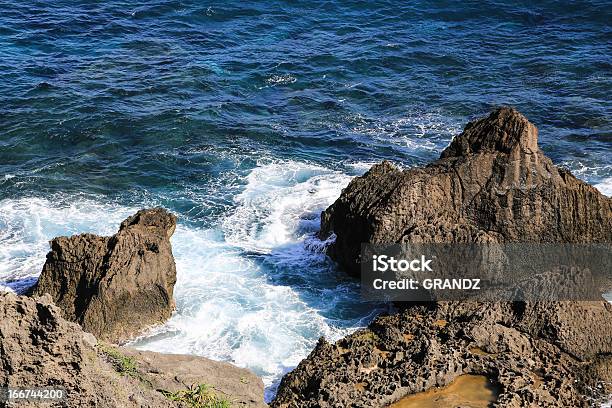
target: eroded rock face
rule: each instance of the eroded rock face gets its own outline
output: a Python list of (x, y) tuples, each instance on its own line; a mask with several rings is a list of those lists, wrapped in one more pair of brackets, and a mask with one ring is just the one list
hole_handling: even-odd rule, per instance
[(271, 407), (384, 407), (408, 395), (449, 384), (461, 374), (484, 375), (502, 387), (494, 407), (589, 407), (594, 389), (602, 395), (612, 392), (612, 363), (608, 360), (612, 348), (612, 339), (608, 334), (612, 328), (612, 306), (604, 302), (541, 304), (493, 303), (489, 304), (441, 302), (427, 306), (413, 306), (398, 314), (378, 318), (366, 329), (360, 330), (332, 345), (322, 338), (311, 354), (283, 379)]
[[(33, 298), (0, 292), (0, 387), (63, 387), (67, 392), (67, 398), (62, 402), (44, 405), (56, 407), (150, 408), (187, 406), (168, 399), (161, 391), (174, 392), (184, 390), (195, 384), (209, 384), (216, 395), (230, 402), (236, 407), (265, 407), (262, 381), (249, 371), (196, 356), (167, 355), (98, 343), (94, 336), (84, 332), (77, 324), (63, 320), (61, 311), (51, 303), (50, 297)], [(41, 407), (41, 402), (19, 402), (18, 407)]]
[[(282, 380), (272, 407), (385, 407), (405, 396), (448, 384), (462, 374), (484, 375), (501, 386), (502, 391), (494, 407), (588, 407), (592, 398), (612, 394), (612, 306), (605, 301), (589, 302), (511, 303), (440, 302), (424, 304), (404, 304), (397, 314), (379, 317), (369, 326), (333, 344), (321, 339), (310, 355)], [(361, 243), (433, 243), (513, 242), (612, 243), (612, 200), (564, 170), (556, 168), (537, 146), (537, 129), (518, 112), (510, 108), (500, 108), (486, 118), (468, 124), (462, 134), (457, 136), (437, 161), (423, 168), (400, 170), (387, 162), (376, 165), (363, 176), (353, 180), (335, 203), (323, 213), (321, 235), (325, 238), (334, 233), (337, 238), (327, 253), (350, 273), (359, 276), (359, 253)]]
[(147, 327), (168, 320), (174, 308), (173, 291), (176, 280), (176, 271), (170, 240), (176, 226), (176, 217), (161, 208), (140, 211), (122, 222), (118, 232), (109, 238), (90, 234), (83, 234), (70, 237), (59, 237), (51, 240), (51, 248), (34, 292), (35, 295), (49, 294), (68, 320), (79, 323), (87, 331), (104, 340), (119, 342), (134, 336)]
[(361, 243), (440, 242), (446, 243), (499, 242), (550, 242), (579, 243), (612, 241), (612, 200), (604, 196), (593, 187), (577, 179), (568, 172), (558, 168), (542, 153), (537, 144), (538, 129), (513, 108), (500, 108), (485, 118), (469, 123), (463, 132), (443, 151), (439, 160), (423, 168), (401, 170), (387, 162), (373, 166), (364, 176), (355, 178), (336, 201), (322, 215), (321, 235), (325, 238), (334, 232), (336, 239), (328, 252), (348, 273), (359, 276), (359, 255)]

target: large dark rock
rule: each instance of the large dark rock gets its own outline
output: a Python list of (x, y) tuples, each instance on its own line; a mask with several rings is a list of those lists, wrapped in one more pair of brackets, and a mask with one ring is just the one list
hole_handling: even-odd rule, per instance
[[(402, 304), (403, 310), (393, 315), (380, 317), (367, 327), (333, 344), (322, 339), (310, 355), (282, 380), (272, 407), (384, 407), (408, 395), (449, 384), (461, 374), (484, 375), (502, 387), (496, 407), (588, 407), (596, 397), (612, 394), (612, 306), (605, 301), (587, 302), (510, 303), (441, 302), (424, 304)], [(376, 165), (363, 176), (353, 180), (334, 204), (323, 213), (321, 233), (324, 239), (335, 233), (335, 241), (327, 253), (350, 273), (358, 276), (361, 243), (440, 243), (509, 242), (612, 243), (612, 200), (564, 170), (558, 169), (537, 147), (537, 128), (513, 108), (500, 108), (487, 117), (468, 124), (463, 133), (455, 138), (437, 161), (423, 168), (400, 170), (387, 162)]]
[(52, 407), (151, 408), (192, 406), (175, 401), (167, 396), (179, 396), (192, 385), (207, 384), (216, 398), (230, 401), (233, 407), (265, 407), (262, 381), (248, 370), (194, 356), (170, 355), (139, 351), (124, 347), (115, 347), (98, 341), (93, 335), (86, 333), (76, 324), (63, 319), (61, 311), (51, 303), (50, 297), (33, 298), (0, 292), (0, 387), (38, 387), (63, 388), (67, 393), (66, 400), (54, 403), (37, 401), (21, 402), (9, 406), (30, 407), (48, 406)]
[(340, 196), (322, 215), (321, 235), (326, 238), (333, 233), (336, 237), (328, 252), (346, 271), (355, 276), (359, 275), (359, 256), (362, 243), (380, 244), (410, 242), (470, 243), (475, 242), (550, 242), (579, 243), (612, 241), (612, 200), (604, 196), (595, 188), (577, 179), (567, 171), (555, 167), (550, 159), (543, 154), (537, 143), (538, 129), (513, 108), (500, 108), (485, 118), (469, 123), (442, 153), (440, 159), (426, 167), (401, 170), (387, 162), (373, 166), (364, 176), (354, 178)]
[(176, 217), (161, 208), (140, 211), (122, 222), (118, 232), (109, 238), (90, 234), (83, 234), (70, 237), (59, 237), (51, 240), (51, 248), (34, 292), (35, 295), (49, 294), (57, 306), (61, 308), (66, 319), (78, 323), (87, 331), (104, 340), (119, 342), (139, 334), (144, 328), (168, 320), (174, 308), (173, 291), (176, 280), (176, 271), (170, 240), (176, 226)]

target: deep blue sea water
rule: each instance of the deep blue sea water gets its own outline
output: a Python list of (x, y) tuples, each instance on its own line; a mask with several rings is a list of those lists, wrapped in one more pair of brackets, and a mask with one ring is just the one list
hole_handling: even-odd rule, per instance
[(321, 210), (333, 201), (350, 179), (384, 158), (409, 167), (432, 161), (468, 121), (503, 103), (515, 106), (540, 128), (540, 145), (553, 160), (610, 195), (612, 191), (612, 33), (609, 1), (537, 2), (520, 1), (404, 2), (327, 1), (253, 2), (151, 1), (146, 4), (123, 1), (0, 1), (0, 285), (18, 290), (37, 279), (51, 237), (81, 232), (113, 233), (122, 219), (142, 206), (162, 205), (177, 213), (181, 222), (172, 240), (178, 266), (177, 313), (170, 321), (135, 343), (139, 347), (168, 352), (200, 354), (251, 368), (265, 379), (269, 399), (279, 378), (307, 355), (320, 335), (335, 339), (366, 323), (379, 309), (359, 301), (356, 284), (337, 271), (318, 250), (322, 244), (314, 238)]

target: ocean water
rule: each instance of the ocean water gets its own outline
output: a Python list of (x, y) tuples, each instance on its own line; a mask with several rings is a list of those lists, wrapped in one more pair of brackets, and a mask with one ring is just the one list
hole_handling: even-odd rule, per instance
[(386, 158), (407, 167), (431, 162), (468, 121), (503, 103), (515, 106), (540, 128), (540, 145), (553, 161), (612, 195), (612, 128), (611, 124), (612, 54), (609, 1), (554, 2), (550, 1), (423, 2), (303, 1), (278, 2), (124, 1), (0, 1), (0, 286), (18, 291), (33, 283), (42, 267), (51, 237), (82, 232), (113, 234), (122, 219), (144, 206), (161, 205), (178, 214), (179, 225), (172, 241), (178, 267), (177, 312), (169, 321), (135, 342), (136, 347), (172, 353), (192, 353), (248, 367), (263, 377), (270, 399), (281, 376), (307, 355), (321, 335), (334, 340), (365, 324), (384, 306), (360, 302), (356, 282), (339, 272), (320, 250), (325, 245), (316, 239), (320, 211), (332, 202), (353, 176), (363, 173), (371, 164)]

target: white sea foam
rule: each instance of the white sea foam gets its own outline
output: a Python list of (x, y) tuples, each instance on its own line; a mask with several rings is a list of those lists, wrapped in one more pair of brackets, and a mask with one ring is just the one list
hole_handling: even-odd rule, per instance
[(612, 197), (612, 177), (608, 177), (603, 180), (599, 183), (594, 186), (603, 194), (609, 197)]
[(262, 377), (267, 387), (266, 398), (270, 399), (282, 374), (291, 369), (310, 352), (320, 335), (334, 341), (367, 322), (376, 312), (363, 308), (364, 313), (344, 321), (336, 321), (324, 315), (341, 302), (357, 302), (358, 290), (353, 281), (337, 282), (333, 270), (319, 249), (324, 244), (312, 235), (318, 228), (320, 211), (332, 202), (351, 177), (318, 166), (290, 161), (263, 163), (250, 173), (243, 191), (235, 198), (236, 206), (221, 223), (221, 229), (209, 230), (188, 229), (180, 225), (173, 239), (179, 275), (176, 289), (177, 312), (168, 322), (134, 344), (138, 347), (164, 352), (189, 353), (232, 362), (251, 369)]
[(136, 343), (136, 347), (170, 353), (181, 353), (201, 355), (218, 360), (229, 361), (240, 366), (248, 368), (261, 375), (268, 389), (267, 394), (268, 400), (273, 394), (275, 384), (284, 372), (294, 367), (310, 352), (318, 336), (325, 336), (330, 339), (336, 339), (349, 332), (334, 328), (313, 308), (304, 303), (291, 288), (267, 284), (264, 278), (246, 277), (240, 275), (250, 273), (243, 269), (236, 269), (233, 276), (218, 272), (207, 281), (208, 289), (186, 288), (186, 293), (177, 287), (177, 298), (184, 297), (175, 316), (164, 326), (159, 328), (148, 338)]
[(354, 175), (362, 175), (368, 171), (372, 166), (378, 163), (379, 162), (351, 162), (346, 164), (346, 167), (349, 168)]
[(245, 257), (243, 251), (227, 246), (218, 231), (190, 229), (179, 226), (172, 241), (177, 263), (178, 280), (175, 292), (177, 301), (177, 311), (167, 324), (157, 328), (149, 335), (134, 344), (139, 347), (162, 352), (196, 354), (219, 360), (230, 361), (240, 366), (247, 367), (262, 375), (266, 384), (270, 386), (286, 370), (296, 365), (310, 350), (317, 336), (324, 335), (331, 338), (341, 337), (343, 331), (330, 326), (315, 308), (308, 306), (291, 287), (270, 283), (257, 260)]
[(293, 83), (297, 81), (297, 80), (298, 79), (291, 75), (287, 74), (282, 74), (284, 75), (273, 75), (266, 79), (266, 83), (270, 84), (271, 85), (284, 85)]
[(437, 152), (455, 135), (459, 133), (461, 129), (458, 121), (442, 114), (427, 112), (408, 112), (402, 117), (390, 119), (365, 117), (360, 113), (350, 116), (347, 120), (351, 124), (350, 131), (366, 137), (376, 144), (385, 145), (396, 145), (411, 151), (420, 151)]
[(606, 164), (598, 164), (581, 160), (571, 159), (573, 160), (567, 160), (560, 163), (561, 167), (569, 169), (573, 175), (596, 187), (601, 193), (607, 196), (612, 196), (612, 177), (608, 177), (612, 169), (612, 165)]
[(283, 245), (296, 242), (318, 229), (320, 212), (338, 197), (342, 188), (348, 184), (350, 177), (338, 172), (334, 172), (319, 166), (290, 161), (265, 164), (254, 169), (248, 177), (248, 183), (243, 192), (236, 197), (237, 210), (223, 221), (223, 227), (227, 242), (238, 247), (260, 253), (268, 253), (273, 249)]

